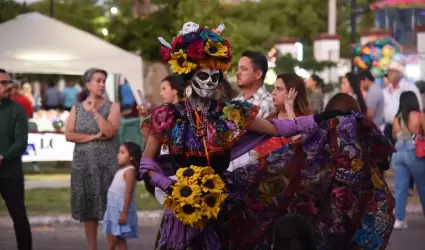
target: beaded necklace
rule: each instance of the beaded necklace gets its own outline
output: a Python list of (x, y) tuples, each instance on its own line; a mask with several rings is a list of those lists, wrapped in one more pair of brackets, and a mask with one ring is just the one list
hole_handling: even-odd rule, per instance
[[(195, 135), (195, 136), (199, 138), (207, 135), (207, 126), (208, 122), (207, 119), (207, 115), (211, 105), (210, 101), (206, 104), (203, 110), (201, 119), (202, 125), (199, 127), (197, 126), (192, 114), (192, 109), (188, 100), (187, 99), (184, 103), (185, 109), (183, 109), (179, 104), (178, 106), (179, 112), (182, 114), (186, 113), (189, 121), (190, 127)], [(194, 110), (195, 113), (198, 110)]]

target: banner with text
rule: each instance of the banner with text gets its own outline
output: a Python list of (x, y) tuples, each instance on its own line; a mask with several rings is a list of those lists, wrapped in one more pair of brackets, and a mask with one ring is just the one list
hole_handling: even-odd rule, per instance
[(73, 157), (74, 143), (67, 142), (64, 134), (44, 133), (30, 133), (28, 136), (28, 144), (27, 149), (22, 158), (23, 162), (32, 162), (55, 161), (72, 161)]

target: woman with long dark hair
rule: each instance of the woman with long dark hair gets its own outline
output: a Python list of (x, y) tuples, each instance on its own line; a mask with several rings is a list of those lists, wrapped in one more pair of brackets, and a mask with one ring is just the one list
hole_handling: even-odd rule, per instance
[(363, 95), (361, 91), (360, 84), (360, 80), (357, 75), (356, 75), (352, 72), (348, 72), (341, 80), (341, 84), (340, 89), (341, 93), (345, 93), (350, 95), (356, 99), (359, 104), (361, 111), (361, 112), (366, 113), (367, 111), (367, 107), (365, 103)]
[[(239, 249), (247, 249), (252, 242), (260, 241), (266, 230), (272, 230), (272, 225), (275, 224), (273, 232), (268, 231), (267, 235), (273, 235), (274, 249), (285, 249), (293, 244), (298, 244), (298, 249), (308, 249), (313, 246), (318, 249), (347, 249), (366, 248), (371, 246), (375, 249), (384, 249), (388, 242), (393, 226), (394, 220), (392, 211), (394, 206), (392, 195), (379, 170), (381, 165), (393, 151), (392, 146), (370, 119), (361, 114), (358, 102), (348, 94), (340, 93), (331, 98), (324, 111), (337, 109), (352, 112), (350, 116), (340, 117), (321, 123), (318, 128), (307, 135), (303, 135), (302, 143), (290, 143), (281, 148), (270, 153), (267, 158), (259, 163), (236, 169), (229, 178), (229, 189), (240, 186), (247, 187), (246, 195), (239, 202), (239, 211), (234, 211), (230, 216), (229, 231), (243, 244)], [(279, 216), (284, 218), (288, 214), (301, 216), (305, 221), (298, 224), (289, 223), (282, 230), (282, 221), (278, 220)], [(313, 227), (315, 239), (308, 235), (309, 224)], [(303, 235), (296, 234), (303, 223)], [(286, 230), (294, 233), (280, 236)], [(253, 175), (252, 169), (256, 170)]]
[(397, 150), (392, 157), (392, 167), (394, 171), (394, 179), (395, 183), (394, 194), (396, 202), (395, 209), (395, 213), (396, 221), (394, 227), (397, 229), (406, 229), (408, 226), (405, 217), (410, 176), (412, 176), (415, 182), (422, 207), (425, 208), (425, 159), (417, 157), (415, 149), (415, 138), (424, 135), (425, 127), (425, 115), (421, 112), (419, 103), (415, 93), (412, 91), (406, 91), (401, 94), (399, 102), (399, 109), (393, 122), (393, 138), (397, 140), (395, 146)]
[[(284, 73), (277, 76), (272, 93), (274, 107), (277, 110), (268, 117), (281, 119), (294, 118), (298, 116), (312, 115), (308, 99), (306, 87), (302, 78), (295, 73)], [(288, 143), (292, 142), (293, 138), (274, 137), (255, 149), (258, 158), (261, 158), (265, 156)], [(289, 94), (290, 89), (294, 89), (296, 93), (295, 99), (291, 103), (285, 102), (285, 95)], [(289, 103), (290, 107), (287, 106)]]

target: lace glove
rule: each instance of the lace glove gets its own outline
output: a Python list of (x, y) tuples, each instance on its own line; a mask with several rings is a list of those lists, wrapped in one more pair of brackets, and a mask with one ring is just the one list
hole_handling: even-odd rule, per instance
[(313, 115), (314, 121), (318, 124), (319, 124), (330, 119), (334, 118), (338, 116), (344, 116), (348, 115), (352, 113), (351, 111), (333, 110), (328, 110), (321, 113)]

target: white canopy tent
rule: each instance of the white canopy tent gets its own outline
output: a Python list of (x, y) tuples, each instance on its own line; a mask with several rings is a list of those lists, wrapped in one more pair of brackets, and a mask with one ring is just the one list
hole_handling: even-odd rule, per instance
[(97, 67), (106, 70), (110, 75), (108, 83), (116, 84), (113, 74), (119, 74), (128, 79), (132, 87), (136, 99), (140, 101), (136, 91), (139, 89), (143, 92), (142, 61), (141, 57), (117, 47), (91, 34), (54, 19), (43, 15), (39, 13), (34, 12), (17, 16), (16, 18), (0, 24), (0, 67), (15, 73), (31, 73), (54, 74), (82, 75), (85, 70), (92, 67)]

